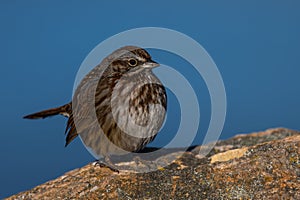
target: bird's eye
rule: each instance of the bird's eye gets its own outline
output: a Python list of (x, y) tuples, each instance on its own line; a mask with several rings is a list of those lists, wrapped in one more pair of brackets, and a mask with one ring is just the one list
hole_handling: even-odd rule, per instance
[(137, 66), (138, 62), (136, 59), (129, 59), (128, 61), (129, 65), (133, 67), (136, 66)]

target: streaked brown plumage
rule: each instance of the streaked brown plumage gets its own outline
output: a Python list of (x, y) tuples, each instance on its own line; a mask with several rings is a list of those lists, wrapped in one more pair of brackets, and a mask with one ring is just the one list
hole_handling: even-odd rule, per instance
[(130, 46), (126, 46), (115, 51), (107, 57), (91, 71), (87, 74), (78, 86), (71, 102), (60, 107), (47, 110), (25, 116), (24, 118), (33, 119), (43, 118), (60, 114), (68, 117), (66, 132), (66, 146), (79, 135), (84, 143), (92, 152), (98, 158), (104, 156), (109, 165), (109, 155), (119, 155), (128, 152), (135, 152), (142, 149), (155, 138), (164, 120), (167, 104), (166, 94), (165, 89), (158, 79), (152, 72), (152, 68), (159, 65), (151, 60), (151, 56), (145, 50), (138, 47)]

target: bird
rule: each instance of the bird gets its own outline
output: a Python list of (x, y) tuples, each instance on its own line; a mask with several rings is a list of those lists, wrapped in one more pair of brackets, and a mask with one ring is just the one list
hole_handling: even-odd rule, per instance
[(24, 116), (25, 119), (42, 119), (57, 115), (62, 115), (68, 118), (65, 132), (66, 136), (65, 146), (67, 146), (79, 135), (82, 141), (89, 151), (97, 158), (101, 158), (100, 166), (107, 167), (114, 171), (119, 172), (119, 168), (110, 159), (112, 155), (121, 155), (142, 150), (148, 144), (154, 140), (163, 124), (166, 115), (167, 105), (167, 96), (165, 88), (159, 79), (153, 72), (153, 68), (158, 67), (160, 64), (152, 60), (151, 56), (145, 49), (135, 46), (124, 46), (114, 51), (106, 57), (83, 78), (76, 89), (72, 99), (69, 103), (63, 105), (58, 107), (45, 110)]

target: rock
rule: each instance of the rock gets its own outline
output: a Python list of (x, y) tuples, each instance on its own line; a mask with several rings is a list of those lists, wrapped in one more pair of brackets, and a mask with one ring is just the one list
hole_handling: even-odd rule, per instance
[(245, 155), (245, 154), (248, 150), (248, 148), (246, 147), (243, 148), (230, 150), (229, 150), (225, 152), (216, 154), (212, 156), (211, 157), (211, 163), (220, 162), (222, 162), (230, 160), (237, 158), (239, 158)]
[[(222, 141), (218, 141), (208, 155), (204, 156), (198, 156), (199, 150), (207, 147), (204, 146), (192, 147), (189, 152), (185, 152), (168, 166), (148, 173), (135, 173), (128, 171), (122, 171), (118, 174), (110, 171), (109, 169), (96, 167), (92, 164), (71, 171), (56, 179), (38, 186), (28, 191), (22, 192), (7, 199), (300, 199), (300, 132), (282, 128), (276, 128), (257, 133), (238, 135), (230, 139)], [(164, 155), (153, 159), (157, 160), (167, 160), (170, 158), (176, 158), (176, 153), (181, 149), (174, 149)], [(133, 165), (134, 162), (126, 162), (126, 165)], [(118, 164), (122, 167), (122, 162)]]

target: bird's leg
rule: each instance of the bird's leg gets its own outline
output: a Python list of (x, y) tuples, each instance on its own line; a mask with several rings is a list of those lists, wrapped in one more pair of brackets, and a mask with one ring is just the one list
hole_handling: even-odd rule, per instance
[(135, 156), (133, 159), (133, 160), (136, 164), (137, 165), (141, 164), (147, 166), (149, 169), (153, 167), (155, 164), (153, 161), (149, 160), (145, 160), (139, 157), (140, 156)]
[(105, 167), (110, 169), (111, 171), (119, 173), (119, 170), (117, 166), (112, 163), (109, 157), (110, 156), (106, 156), (105, 155), (104, 160), (97, 160), (95, 165), (97, 165), (101, 167)]

